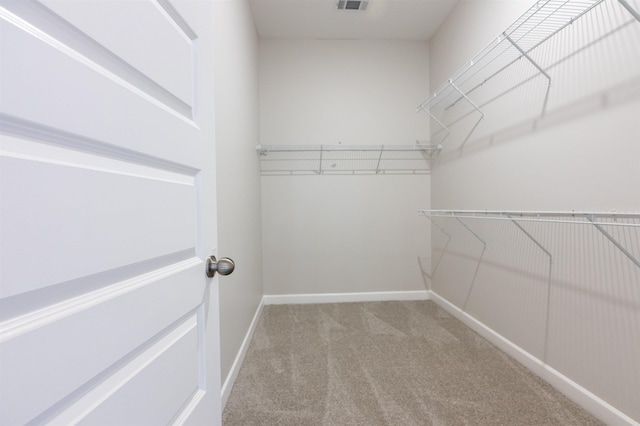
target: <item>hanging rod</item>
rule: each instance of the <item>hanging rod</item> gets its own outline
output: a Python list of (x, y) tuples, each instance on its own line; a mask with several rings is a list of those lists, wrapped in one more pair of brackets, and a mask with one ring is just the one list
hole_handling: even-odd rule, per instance
[(425, 144), (403, 145), (266, 145), (259, 144), (255, 147), (259, 153), (265, 155), (270, 152), (321, 152), (344, 151), (354, 151), (352, 152), (363, 151), (390, 152), (430, 152), (442, 149), (442, 144)]

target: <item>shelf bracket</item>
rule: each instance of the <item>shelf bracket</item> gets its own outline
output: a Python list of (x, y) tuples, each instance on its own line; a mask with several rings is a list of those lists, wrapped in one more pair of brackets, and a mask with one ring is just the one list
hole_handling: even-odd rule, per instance
[(469, 104), (480, 114), (480, 118), (478, 120), (473, 126), (459, 148), (463, 148), (466, 143), (479, 124), (483, 120), (485, 116), (481, 109), (463, 92), (453, 83), (453, 79), (449, 79), (449, 84), (465, 99), (466, 99)]
[(590, 214), (585, 216), (593, 225), (595, 227), (627, 257), (638, 267), (640, 268), (640, 261), (637, 259), (628, 251), (610, 234), (599, 224), (595, 222), (595, 215)]
[(381, 160), (384, 150), (384, 145), (382, 145), (380, 149), (380, 151), (376, 166), (376, 170), (375, 173), (378, 174), (379, 174), (380, 170), (380, 164)]
[(503, 36), (520, 52), (523, 57), (524, 57), (535, 67), (548, 79), (549, 83), (550, 86), (551, 83), (551, 78), (549, 74), (538, 64), (514, 41), (505, 33), (507, 32), (503, 32)]
[(319, 157), (319, 169), (318, 174), (322, 175), (322, 170), (323, 152), (323, 147), (321, 144), (320, 148)]
[(475, 283), (480, 265), (483, 259), (486, 249), (486, 242), (480, 237), (470, 228), (457, 216), (454, 216), (457, 221), (465, 228), (477, 239), (483, 244), (483, 248), (477, 264), (471, 284), (467, 293), (463, 304), (462, 311), (466, 311), (466, 307), (468, 303), (469, 298)]
[(640, 13), (637, 12), (627, 1), (623, 0), (618, 0), (621, 5), (637, 20), (640, 22)]
[(429, 109), (421, 105), (418, 109), (418, 110), (422, 110), (426, 112), (445, 132), (446, 130), (446, 134), (444, 137), (439, 143), (443, 143), (446, 138), (450, 135), (450, 131), (436, 116), (431, 113)]
[(545, 324), (543, 356), (543, 362), (547, 362), (548, 346), (549, 325), (550, 311), (551, 280), (552, 274), (553, 256), (549, 251), (526, 230), (510, 215), (506, 215), (511, 221), (517, 227), (537, 246), (549, 257), (549, 264), (547, 280), (546, 314)]
[(449, 83), (463, 98), (467, 100), (472, 107), (481, 115), (481, 119), (484, 118), (484, 114), (480, 108), (464, 93), (454, 84), (452, 78), (451, 80), (450, 78)]
[(545, 113), (552, 81), (551, 76), (536, 62), (514, 41), (509, 37), (506, 32), (503, 32), (503, 36), (519, 51), (521, 55), (527, 59), (535, 68), (547, 78), (548, 82), (545, 98), (543, 103), (542, 114)]
[(433, 267), (432, 265), (432, 272), (431, 270), (432, 276), (434, 275), (439, 265), (441, 260), (444, 255), (451, 240), (451, 235), (447, 232), (440, 226), (427, 214), (423, 213), (424, 216), (437, 228), (444, 234), (447, 236), (447, 241), (437, 262)]
[(550, 263), (552, 263), (553, 255), (538, 241), (527, 231), (510, 215), (506, 215), (527, 237), (545, 253), (549, 258)]

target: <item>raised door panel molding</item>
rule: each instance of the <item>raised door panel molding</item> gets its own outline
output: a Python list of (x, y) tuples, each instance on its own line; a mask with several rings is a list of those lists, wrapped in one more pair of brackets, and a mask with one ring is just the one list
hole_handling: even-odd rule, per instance
[[(72, 2), (41, 0), (41, 4), (56, 14), (69, 25), (73, 26), (80, 30), (83, 38), (90, 38), (125, 63), (146, 76), (190, 106), (193, 106), (194, 59), (192, 44), (197, 35), (180, 17), (168, 1), (135, 1), (131, 2), (111, 1), (92, 1)], [(139, 16), (145, 16), (145, 26), (140, 25)], [(96, 46), (95, 50), (103, 50)], [(84, 42), (87, 48), (89, 43)]]
[[(175, 172), (138, 164), (31, 142), (11, 137), (4, 137), (1, 157), (3, 176), (1, 187), (4, 203), (2, 226), (3, 237), (11, 241), (20, 241), (20, 245), (2, 246), (2, 294), (3, 298), (91, 276), (94, 281), (98, 274), (128, 265), (188, 250), (194, 257), (197, 243), (197, 218), (194, 214), (197, 187), (195, 175)], [(46, 221), (38, 219), (45, 211), (48, 217)], [(51, 226), (57, 223), (67, 226)]]

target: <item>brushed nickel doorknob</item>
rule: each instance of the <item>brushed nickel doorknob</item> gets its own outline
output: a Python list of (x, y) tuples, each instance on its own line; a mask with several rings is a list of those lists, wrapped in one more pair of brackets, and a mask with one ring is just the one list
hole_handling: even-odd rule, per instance
[(233, 260), (229, 258), (222, 258), (218, 261), (215, 256), (211, 255), (207, 260), (206, 265), (206, 273), (208, 277), (214, 277), (217, 271), (220, 275), (228, 275), (232, 273), (235, 268), (235, 264)]

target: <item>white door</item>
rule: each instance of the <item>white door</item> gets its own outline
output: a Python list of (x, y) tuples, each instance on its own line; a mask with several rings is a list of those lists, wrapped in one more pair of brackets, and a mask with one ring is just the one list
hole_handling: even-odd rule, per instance
[(219, 324), (217, 278), (206, 278), (204, 262), (216, 245), (212, 40), (212, 5), (210, 1), (152, 0), (40, 0), (0, 0), (0, 190), (0, 275), (0, 425), (36, 424), (141, 425), (220, 424)]

